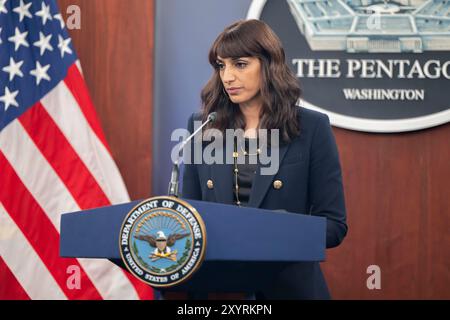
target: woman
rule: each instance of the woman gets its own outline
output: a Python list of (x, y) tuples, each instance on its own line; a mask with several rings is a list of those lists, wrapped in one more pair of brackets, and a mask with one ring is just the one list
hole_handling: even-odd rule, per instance
[[(214, 42), (209, 53), (209, 62), (214, 68), (213, 75), (202, 91), (202, 112), (191, 116), (188, 125), (189, 131), (193, 131), (195, 120), (203, 122), (212, 111), (217, 113), (216, 120), (208, 126), (223, 132), (227, 129), (241, 129), (245, 131), (244, 143), (233, 142), (233, 155), (246, 159), (245, 164), (238, 164), (235, 157), (233, 164), (186, 164), (183, 182), (183, 197), (193, 199), (292, 212), (327, 217), (326, 246), (330, 248), (339, 245), (345, 236), (347, 231), (344, 197), (338, 152), (328, 118), (323, 114), (296, 106), (301, 92), (297, 80), (286, 64), (284, 51), (280, 41), (268, 25), (258, 20), (247, 20), (234, 23), (225, 29)], [(273, 282), (259, 291), (256, 296), (263, 298), (307, 299), (313, 298), (325, 299), (330, 297), (318, 263), (287, 263), (285, 268), (273, 275)], [(253, 143), (261, 129), (279, 129), (279, 168), (275, 174), (263, 175), (259, 164), (249, 164), (250, 156), (260, 156), (263, 145)], [(266, 148), (274, 143), (265, 143)]]

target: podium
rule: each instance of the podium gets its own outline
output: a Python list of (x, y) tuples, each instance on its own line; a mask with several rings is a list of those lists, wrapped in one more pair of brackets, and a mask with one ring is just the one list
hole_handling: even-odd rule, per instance
[[(207, 242), (205, 258), (201, 266), (190, 279), (178, 285), (165, 289), (157, 288), (163, 292), (254, 292), (275, 273), (291, 263), (321, 261), (325, 260), (326, 236), (326, 218), (301, 214), (222, 204), (187, 199), (183, 199), (195, 208), (202, 217), (206, 227)], [(60, 255), (64, 257), (108, 259), (124, 268), (119, 251), (119, 232), (124, 219), (130, 210), (141, 201), (127, 203), (77, 212), (63, 214), (61, 220)]]

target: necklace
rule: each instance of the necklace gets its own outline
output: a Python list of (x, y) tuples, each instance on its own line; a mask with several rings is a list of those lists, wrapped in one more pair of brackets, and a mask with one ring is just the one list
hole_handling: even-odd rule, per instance
[(234, 150), (233, 154), (234, 166), (234, 170), (235, 186), (235, 190), (234, 190), (236, 201), (236, 205), (240, 207), (241, 205), (241, 203), (239, 197), (239, 193), (238, 176), (238, 172), (239, 172), (237, 164), (237, 159), (239, 155), (239, 154), (237, 151), (237, 143), (235, 139), (234, 144)]
[(260, 148), (257, 148), (256, 152), (254, 153), (250, 153), (246, 151), (242, 145), (242, 143), (240, 146), (241, 150), (245, 156), (255, 156), (260, 154), (261, 152)]
[[(236, 201), (236, 205), (240, 207), (241, 206), (241, 202), (239, 196), (239, 182), (238, 184), (239, 178), (239, 170), (237, 162), (239, 155), (236, 138), (234, 141), (234, 150), (233, 154), (234, 166), (233, 172), (234, 172), (234, 190)], [(260, 148), (257, 148), (256, 152), (254, 153), (250, 153), (245, 150), (241, 143), (240, 148), (244, 156), (258, 156), (261, 152)]]
[[(240, 143), (240, 148), (244, 156), (255, 156), (260, 154), (261, 152), (261, 150), (258, 146), (259, 140), (258, 138), (245, 138), (244, 136), (244, 144)], [(250, 145), (252, 144), (249, 140), (256, 141), (256, 148), (257, 146), (256, 152), (252, 153), (248, 152), (250, 151)], [(247, 147), (249, 151), (246, 150), (246, 146)], [(237, 143), (236, 140), (235, 138), (235, 143)], [(248, 147), (247, 145), (248, 143)]]

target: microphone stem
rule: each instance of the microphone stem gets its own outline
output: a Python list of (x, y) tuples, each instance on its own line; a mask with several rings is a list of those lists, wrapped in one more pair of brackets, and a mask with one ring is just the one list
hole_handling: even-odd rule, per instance
[(179, 196), (178, 188), (179, 184), (179, 166), (177, 162), (175, 162), (172, 168), (170, 184), (169, 182), (169, 188), (168, 192), (169, 196), (173, 196), (178, 198)]
[(213, 117), (212, 114), (209, 115), (207, 120), (198, 128), (186, 139), (183, 141), (178, 150), (178, 158), (176, 162), (174, 163), (171, 174), (171, 179), (170, 181), (168, 190), (169, 196), (179, 197), (179, 193), (178, 189), (179, 183), (179, 167), (180, 157), (182, 162), (182, 160), (183, 160), (180, 154), (183, 150), (187, 143), (205, 126), (210, 122), (215, 120), (216, 114), (215, 116), (215, 112)]

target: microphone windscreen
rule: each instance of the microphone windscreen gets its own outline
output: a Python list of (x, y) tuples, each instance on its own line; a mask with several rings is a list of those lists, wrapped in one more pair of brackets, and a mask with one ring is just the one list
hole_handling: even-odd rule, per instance
[(213, 112), (208, 115), (208, 120), (211, 120), (209, 121), (214, 122), (216, 120), (217, 116), (217, 112)]

